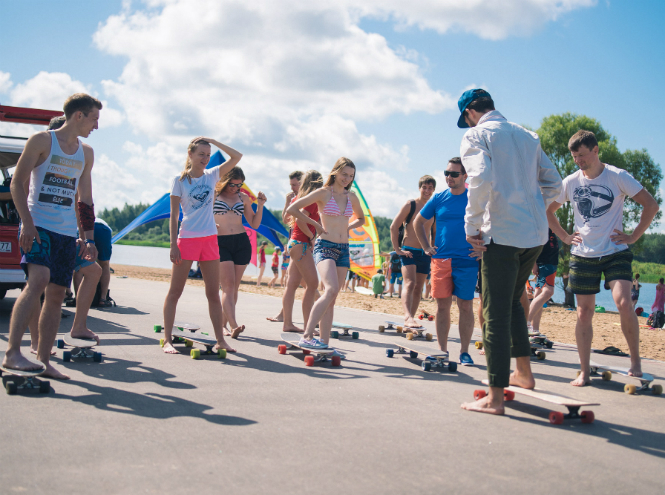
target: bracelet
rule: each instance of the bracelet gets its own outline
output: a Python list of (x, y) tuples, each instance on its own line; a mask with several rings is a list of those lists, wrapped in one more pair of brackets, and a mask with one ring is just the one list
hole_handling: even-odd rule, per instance
[(93, 244), (94, 246), (95, 242), (96, 241), (88, 239), (86, 240), (85, 241), (86, 246), (88, 244)]

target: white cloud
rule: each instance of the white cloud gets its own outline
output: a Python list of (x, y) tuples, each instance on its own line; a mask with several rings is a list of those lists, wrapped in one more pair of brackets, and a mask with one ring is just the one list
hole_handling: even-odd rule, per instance
[(0, 71), (0, 93), (7, 93), (13, 84), (11, 80), (11, 74), (9, 73), (4, 72)]

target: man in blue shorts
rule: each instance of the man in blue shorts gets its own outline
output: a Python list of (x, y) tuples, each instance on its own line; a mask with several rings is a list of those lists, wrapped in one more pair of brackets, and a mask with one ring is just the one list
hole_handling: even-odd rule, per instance
[[(466, 240), (464, 225), (464, 217), (467, 204), (467, 191), (465, 185), (467, 174), (460, 157), (450, 159), (444, 172), (448, 189), (434, 195), (422, 209), (416, 217), (414, 229), (419, 241), (428, 255), (432, 256), (431, 272), (432, 296), (437, 301), (436, 325), (438, 342), (441, 350), (447, 352), (448, 337), (451, 321), (450, 315), (453, 295), (457, 296), (457, 303), (459, 310), (459, 328), (461, 347), (459, 362), (463, 365), (474, 365), (468, 350), (474, 327), (473, 302), (478, 272), (478, 262), (470, 256), (471, 246)], [(436, 234), (435, 245), (430, 245), (428, 224), (433, 217), (436, 223)]]
[[(91, 179), (94, 157), (92, 148), (81, 141), (78, 137), (86, 137), (98, 127), (99, 115), (102, 105), (100, 101), (86, 94), (79, 93), (68, 98), (64, 105), (66, 124), (58, 130), (39, 132), (29, 138), (16, 167), (11, 186), (11, 195), (22, 221), (19, 238), (22, 255), (21, 264), (27, 275), (27, 285), (16, 300), (10, 321), (8, 346), (3, 362), (4, 367), (20, 370), (35, 370), (41, 367), (22, 356), (20, 349), (21, 341), (33, 311), (40, 311), (38, 328), (39, 338), (37, 358), (47, 367), (43, 375), (58, 379), (69, 379), (50, 364), (51, 351), (59, 327), (62, 305), (66, 288), (70, 285), (76, 257), (76, 246), (80, 246), (82, 258), (95, 259), (98, 254), (94, 245), (94, 214)], [(78, 239), (76, 207), (79, 211), (82, 235)], [(39, 300), (43, 292), (45, 296), (43, 307), (39, 310)], [(26, 196), (26, 186), (30, 192)]]

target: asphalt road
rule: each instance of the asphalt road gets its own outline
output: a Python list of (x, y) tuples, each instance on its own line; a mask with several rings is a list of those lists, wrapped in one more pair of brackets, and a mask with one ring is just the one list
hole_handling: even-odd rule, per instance
[[(633, 381), (618, 376), (608, 383), (595, 378), (593, 386), (578, 390), (567, 383), (576, 376), (577, 351), (556, 345), (545, 361), (532, 361), (540, 389), (598, 403), (593, 425), (570, 420), (559, 426), (549, 424), (548, 413), (566, 408), (523, 397), (509, 404), (505, 418), (461, 411), (460, 403), (470, 400), (486, 374), (484, 358), (472, 349), (476, 367), (460, 367), (457, 373), (421, 371), (420, 360), (398, 355), (389, 359), (385, 353), (400, 336), (376, 331), (384, 318), (382, 314), (339, 308), (334, 318), (359, 328), (360, 340), (341, 340), (338, 346), (349, 358), (334, 369), (329, 362), (305, 367), (302, 352), (277, 353), (281, 325), (264, 320), (280, 311), (280, 299), (241, 292), (238, 313), (247, 330), (235, 344), (239, 352), (223, 360), (210, 356), (190, 360), (189, 349), (180, 344), (181, 355), (163, 355), (152, 325), (160, 322), (166, 283), (112, 278), (112, 291), (119, 308), (90, 311), (89, 326), (102, 337), (103, 362), (63, 362), (61, 349), (53, 362), (73, 376), (69, 382), (53, 382), (50, 394), (23, 393), (13, 397), (0, 392), (0, 493), (240, 493), (244, 494), (301, 493), (397, 494), (410, 493), (582, 493), (586, 494), (663, 493), (665, 460), (665, 396), (624, 394), (623, 385)], [(178, 307), (177, 320), (199, 324), (212, 333), (203, 288), (187, 287)], [(6, 348), (9, 317), (17, 290), (0, 302), (0, 352)], [(665, 384), (665, 363), (644, 361), (644, 369)], [(627, 367), (627, 359), (595, 355), (593, 360)], [(451, 356), (460, 352), (455, 328), (451, 332)], [(61, 332), (69, 332), (74, 315), (62, 319)], [(434, 341), (420, 344), (436, 348)], [(433, 333), (434, 322), (425, 323)]]

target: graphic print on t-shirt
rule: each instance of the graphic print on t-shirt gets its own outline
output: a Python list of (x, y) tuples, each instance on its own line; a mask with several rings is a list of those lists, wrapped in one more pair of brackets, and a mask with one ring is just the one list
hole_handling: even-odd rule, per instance
[(601, 217), (610, 210), (615, 198), (614, 194), (607, 186), (593, 184), (591, 185), (579, 186), (574, 189), (573, 198), (576, 204), (578, 212), (583, 218), (585, 223), (588, 223), (590, 219)]
[(209, 204), (211, 200), (211, 195), (212, 189), (206, 184), (201, 184), (196, 186), (190, 191), (189, 195), (191, 207), (195, 210), (197, 210)]
[(53, 154), (50, 163), (48, 164), (38, 199), (39, 202), (67, 207), (71, 207), (76, 193), (76, 178), (83, 167), (83, 162)]

